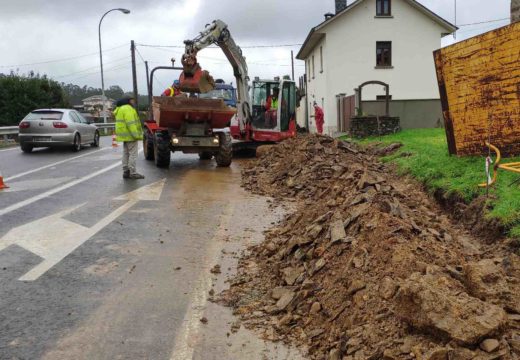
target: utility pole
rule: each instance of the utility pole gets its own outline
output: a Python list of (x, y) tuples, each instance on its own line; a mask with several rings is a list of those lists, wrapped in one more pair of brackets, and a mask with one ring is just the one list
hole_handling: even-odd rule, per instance
[(132, 69), (133, 87), (133, 91), (136, 105), (136, 109), (139, 109), (138, 104), (138, 97), (137, 76), (136, 70), (135, 51), (135, 44), (134, 40), (131, 40), (131, 51)]
[(103, 112), (103, 117), (104, 123), (107, 123), (106, 108), (106, 100), (104, 82), (103, 66), (102, 49), (101, 28), (102, 22), (106, 15), (113, 11), (119, 11), (125, 14), (129, 14), (130, 10), (122, 8), (114, 8), (104, 13), (99, 22), (98, 27), (99, 50), (100, 59), (101, 77), (102, 92)]
[[(454, 0), (454, 25), (457, 26), (457, 0)], [(456, 31), (458, 30), (455, 30), (454, 35), (453, 33), (454, 39), (456, 39)]]
[(294, 53), (292, 49), (291, 51), (291, 59), (292, 75), (292, 79), (294, 82), (295, 78), (295, 74), (294, 61)]
[[(148, 100), (148, 104), (149, 114), (151, 114), (152, 108), (152, 90), (150, 87), (150, 76), (149, 72), (148, 61), (145, 61), (146, 77), (147, 84), (147, 88), (148, 94), (147, 92)], [(151, 117), (151, 115), (148, 116)]]

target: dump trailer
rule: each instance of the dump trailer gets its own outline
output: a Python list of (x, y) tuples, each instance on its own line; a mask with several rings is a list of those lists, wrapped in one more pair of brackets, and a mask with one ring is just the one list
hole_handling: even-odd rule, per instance
[(489, 148), (485, 142), (493, 144), (505, 154), (513, 155), (520, 153), (520, 21), (438, 50), (434, 54), (448, 145), (450, 154), (462, 156), (488, 154)]
[(185, 153), (198, 153), (201, 159), (210, 159), (214, 157), (218, 167), (229, 167), (232, 161), (232, 141), (229, 133), (225, 130), (235, 113), (234, 109), (228, 107), (222, 99), (208, 99), (190, 98), (183, 96), (175, 97), (153, 97), (152, 107), (153, 119), (145, 122), (146, 133), (144, 139), (144, 151), (146, 160), (154, 160), (157, 167), (169, 167), (172, 153), (178, 151)]

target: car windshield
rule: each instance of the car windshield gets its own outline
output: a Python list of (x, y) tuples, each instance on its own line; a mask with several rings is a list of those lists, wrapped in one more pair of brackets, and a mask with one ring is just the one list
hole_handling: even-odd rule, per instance
[(63, 112), (55, 111), (34, 111), (30, 113), (29, 113), (24, 120), (52, 120), (56, 121), (57, 120), (61, 120), (63, 116)]
[(215, 89), (205, 93), (201, 93), (198, 98), (214, 98), (228, 100), (232, 100), (233, 98), (233, 94), (231, 89)]

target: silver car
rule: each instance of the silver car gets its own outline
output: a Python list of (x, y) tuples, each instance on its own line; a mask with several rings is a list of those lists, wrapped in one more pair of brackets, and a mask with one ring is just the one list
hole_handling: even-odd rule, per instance
[(82, 145), (90, 145), (94, 147), (99, 147), (99, 132), (96, 126), (88, 123), (86, 119), (77, 111), (69, 109), (39, 109), (31, 112), (19, 123), (19, 141), (22, 151), (29, 153), (36, 147), (46, 147), (69, 146), (76, 152), (80, 150)]

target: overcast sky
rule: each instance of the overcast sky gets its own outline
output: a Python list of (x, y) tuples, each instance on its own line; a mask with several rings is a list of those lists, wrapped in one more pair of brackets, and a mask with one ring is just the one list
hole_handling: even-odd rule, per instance
[[(98, 35), (98, 22), (104, 12), (117, 6), (132, 10), (130, 15), (112, 11), (105, 19), (102, 26), (103, 58), (105, 73), (105, 86), (120, 85), (126, 90), (131, 90), (130, 41), (135, 39), (140, 54), (151, 66), (170, 65), (169, 59), (173, 57), (179, 60), (183, 51), (183, 40), (196, 36), (206, 23), (218, 18), (226, 22), (238, 45), (242, 46), (248, 61), (250, 77), (258, 76), (268, 78), (290, 74), (290, 51), (297, 52), (311, 28), (323, 21), (323, 14), (334, 11), (334, 0), (111, 0), (0, 0), (0, 72), (7, 73), (11, 70), (21, 73), (33, 70), (61, 82), (100, 87)], [(460, 27), (455, 41), (451, 35), (442, 41), (443, 46), (507, 24), (508, 20), (464, 26), (460, 25), (510, 18), (510, 0), (457, 0), (457, 23)], [(204, 49), (199, 56), (200, 64), (217, 78), (234, 81), (231, 69), (219, 49)], [(454, 22), (454, 0), (419, 0), (422, 4), (450, 22)], [(174, 74), (158, 73), (155, 90), (159, 92), (171, 83)], [(138, 54), (139, 93), (146, 93), (144, 64)], [(303, 63), (296, 60), (296, 77), (303, 73)], [(249, 46), (275, 45), (271, 48), (249, 48)], [(142, 46), (153, 45), (180, 46), (176, 48)]]

